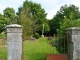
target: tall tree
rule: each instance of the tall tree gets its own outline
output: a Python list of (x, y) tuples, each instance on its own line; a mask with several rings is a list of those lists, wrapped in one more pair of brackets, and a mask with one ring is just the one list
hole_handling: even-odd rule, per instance
[(9, 18), (10, 22), (10, 24), (15, 23), (16, 23), (16, 19), (15, 10), (12, 8), (7, 7), (4, 11), (4, 17)]
[[(55, 30), (60, 28), (60, 22), (64, 22), (63, 21), (65, 17), (72, 20), (80, 19), (80, 15), (79, 8), (77, 6), (70, 4), (69, 6), (67, 5), (61, 6), (60, 10), (59, 11), (58, 10), (56, 14), (50, 23), (50, 32), (55, 31), (52, 33), (57, 33), (57, 30)], [(53, 26), (53, 27), (52, 28), (52, 26)]]
[(23, 27), (23, 35), (24, 33), (23, 37), (26, 38), (24, 37), (28, 36), (26, 37), (31, 36), (32, 32), (32, 26), (31, 28), (32, 23), (29, 17), (28, 18), (28, 13), (27, 9), (22, 9), (22, 13), (20, 14), (19, 25), (20, 23)]
[(21, 5), (23, 6), (18, 8), (18, 13), (16, 14), (20, 17), (19, 15), (22, 13), (22, 9), (26, 9), (26, 10), (28, 14), (27, 17), (28, 15), (28, 19), (29, 17), (32, 23), (32, 28), (33, 30), (32, 29), (33, 33), (35, 32), (39, 32), (41, 35), (42, 29), (42, 24), (46, 24), (45, 27), (45, 32), (48, 31), (49, 31), (49, 27), (47, 21), (46, 17), (45, 19), (46, 15), (46, 14), (44, 10), (41, 6), (40, 4), (36, 3), (35, 3), (31, 1), (25, 0), (27, 1), (24, 1), (23, 5)]

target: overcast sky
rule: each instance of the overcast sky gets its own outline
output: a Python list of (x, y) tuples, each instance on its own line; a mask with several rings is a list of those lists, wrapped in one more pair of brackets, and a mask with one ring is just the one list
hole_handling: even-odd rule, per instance
[[(47, 14), (48, 12), (47, 18), (49, 19), (53, 18), (53, 16), (57, 13), (55, 12), (59, 11), (60, 7), (66, 4), (68, 5), (73, 4), (76, 6), (78, 6), (80, 9), (80, 0), (32, 0), (30, 1), (36, 2), (41, 4), (42, 8), (44, 8), (46, 12)], [(18, 7), (20, 7), (22, 5), (25, 0), (0, 0), (0, 13), (3, 14), (3, 10), (7, 7), (10, 7), (14, 8), (17, 13)]]

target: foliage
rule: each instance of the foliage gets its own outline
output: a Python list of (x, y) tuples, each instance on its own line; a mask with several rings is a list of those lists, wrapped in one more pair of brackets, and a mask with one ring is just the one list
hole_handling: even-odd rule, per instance
[(28, 17), (28, 19), (29, 17), (32, 23), (31, 28), (32, 26), (32, 31), (33, 33), (37, 32), (41, 33), (42, 31), (41, 27), (42, 29), (42, 24), (46, 24), (45, 27), (46, 25), (45, 29), (45, 33), (47, 31), (49, 31), (49, 27), (47, 21), (46, 17), (45, 19), (46, 15), (46, 14), (44, 10), (41, 6), (40, 4), (30, 1), (26, 0), (26, 2), (25, 0), (22, 6), (18, 8), (18, 13), (17, 11), (18, 18), (20, 18), (20, 14), (25, 10), (26, 10), (28, 14), (26, 14)]
[(33, 37), (37, 39), (39, 39), (40, 35), (38, 33), (34, 33)]
[(4, 11), (4, 17), (9, 18), (9, 20), (10, 24), (15, 23), (16, 23), (16, 19), (15, 10), (12, 8), (7, 7)]
[(32, 32), (32, 26), (31, 28), (32, 23), (29, 17), (28, 16), (28, 12), (26, 7), (25, 11), (23, 8), (22, 12), (19, 17), (20, 17), (19, 20), (19, 24), (23, 26), (23, 35), (24, 33), (23, 37), (25, 38), (26, 36), (28, 36), (26, 37), (31, 36)]
[(66, 19), (65, 17), (63, 22), (60, 22), (60, 29), (57, 29), (58, 34), (63, 35), (67, 34), (66, 33), (66, 29), (72, 27), (80, 27), (80, 20), (79, 19), (77, 20), (71, 20), (67, 18)]
[(4, 31), (5, 31), (6, 25), (9, 24), (9, 19), (5, 17), (1, 14), (0, 15), (0, 33)]
[(57, 16), (58, 14), (60, 18), (61, 16), (62, 20), (63, 20), (65, 16), (69, 19), (70, 19), (70, 15), (73, 14), (73, 16), (72, 20), (75, 19), (73, 20), (78, 19), (80, 18), (80, 16), (79, 7), (76, 6), (72, 4), (68, 5), (70, 6), (67, 5), (61, 6), (60, 11), (57, 12)]
[[(76, 20), (76, 19), (80, 19), (80, 12), (79, 12), (79, 8), (78, 7), (72, 4), (68, 5), (61, 6), (60, 10), (58, 11), (57, 12), (53, 19), (52, 18), (49, 25), (50, 25), (50, 32), (53, 32), (52, 35), (53, 33), (57, 33), (57, 30), (55, 30), (60, 28), (60, 24), (61, 22), (63, 23), (65, 16), (67, 19), (70, 19), (70, 20)], [(54, 31), (54, 32), (53, 32)]]
[(57, 33), (56, 30), (56, 29), (60, 27), (56, 27), (60, 25), (58, 24), (57, 20), (49, 20), (49, 22), (50, 30), (49, 35), (53, 35), (52, 36)]

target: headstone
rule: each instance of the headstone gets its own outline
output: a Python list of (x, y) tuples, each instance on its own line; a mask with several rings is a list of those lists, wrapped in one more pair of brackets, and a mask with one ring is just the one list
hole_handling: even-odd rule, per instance
[(73, 28), (68, 28), (67, 31), (68, 43), (68, 52), (69, 60), (79, 60), (80, 58), (79, 59), (80, 55), (80, 28), (76, 27), (71, 27)]
[(44, 38), (44, 35), (41, 35), (42, 38)]
[(21, 25), (13, 24), (12, 25), (8, 25), (7, 28), (7, 37), (8, 51), (8, 59), (6, 60), (22, 60), (22, 26)]

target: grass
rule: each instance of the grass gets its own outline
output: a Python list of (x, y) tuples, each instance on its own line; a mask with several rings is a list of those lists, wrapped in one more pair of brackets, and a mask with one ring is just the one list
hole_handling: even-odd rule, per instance
[(4, 46), (6, 45), (2, 45), (2, 40), (0, 38), (0, 59), (8, 60), (7, 59), (7, 47)]
[(0, 46), (2, 44), (2, 40), (0, 38)]
[(4, 46), (0, 46), (0, 59), (8, 60), (7, 59), (7, 48)]
[[(24, 60), (46, 60), (47, 53), (48, 54), (58, 53), (57, 52), (56, 50), (54, 46), (53, 48), (50, 44), (50, 41), (45, 38), (41, 38), (39, 39), (34, 41), (32, 40), (27, 40), (23, 42), (23, 54)], [(5, 58), (3, 59), (7, 60), (7, 47), (1, 47), (0, 45), (0, 58)]]
[(57, 52), (56, 50), (55, 47), (52, 47), (49, 42), (51, 41), (49, 41), (45, 38), (40, 38), (39, 40), (35, 41), (30, 41), (28, 40), (24, 41), (24, 48), (23, 46), (24, 50), (24, 60), (46, 60), (47, 53), (48, 54), (58, 53)]

